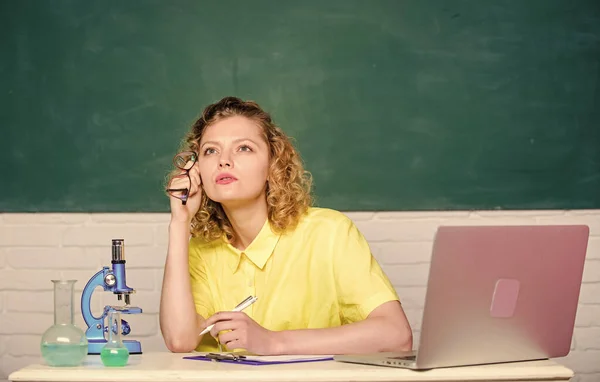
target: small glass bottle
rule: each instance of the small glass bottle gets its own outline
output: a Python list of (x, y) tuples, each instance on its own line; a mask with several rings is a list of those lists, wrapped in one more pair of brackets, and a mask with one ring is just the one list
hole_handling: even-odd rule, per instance
[(45, 331), (42, 337), (40, 346), (42, 355), (49, 366), (77, 366), (82, 364), (88, 352), (88, 342), (86, 337), (84, 331), (75, 325), (73, 319), (73, 295), (75, 280), (51, 280), (54, 284), (54, 324)]
[(127, 364), (129, 356), (129, 352), (122, 341), (121, 336), (121, 321), (120, 312), (112, 310), (110, 310), (107, 315), (108, 319), (108, 336), (106, 345), (101, 349), (101, 360), (105, 366), (124, 366)]

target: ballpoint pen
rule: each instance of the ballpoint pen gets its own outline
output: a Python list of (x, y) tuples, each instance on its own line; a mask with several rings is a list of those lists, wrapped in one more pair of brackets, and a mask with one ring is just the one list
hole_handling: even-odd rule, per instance
[[(242, 311), (255, 302), (258, 298), (255, 296), (249, 296), (235, 307), (232, 311), (234, 312), (238, 312)], [(200, 334), (201, 335), (205, 334), (211, 330), (214, 326), (214, 324), (212, 324), (204, 329)]]

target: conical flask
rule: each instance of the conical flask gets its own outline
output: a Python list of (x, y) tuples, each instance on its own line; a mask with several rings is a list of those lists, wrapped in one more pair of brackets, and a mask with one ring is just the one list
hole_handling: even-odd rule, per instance
[(51, 280), (54, 285), (54, 324), (45, 331), (41, 340), (41, 354), (49, 366), (77, 366), (82, 364), (87, 354), (88, 348), (88, 342), (86, 337), (84, 331), (75, 325), (73, 319), (73, 296), (75, 280)]
[(108, 321), (108, 330), (107, 328), (108, 335), (107, 342), (102, 349), (100, 354), (102, 362), (106, 366), (124, 366), (127, 364), (129, 356), (129, 352), (122, 341), (121, 336), (121, 319), (120, 312), (114, 310), (110, 310), (107, 315)]

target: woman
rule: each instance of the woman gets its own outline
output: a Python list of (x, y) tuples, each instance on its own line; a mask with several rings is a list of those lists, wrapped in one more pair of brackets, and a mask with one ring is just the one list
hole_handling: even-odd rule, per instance
[[(371, 254), (367, 243), (350, 219), (338, 211), (311, 207), (311, 180), (303, 168), (301, 159), (288, 138), (272, 121), (270, 116), (255, 103), (227, 97), (207, 107), (192, 127), (184, 143), (184, 151), (193, 152), (179, 156), (179, 171), (170, 177), (168, 189), (171, 200), (171, 221), (169, 227), (169, 242), (163, 282), (160, 311), (161, 330), (167, 346), (172, 352), (217, 351), (217, 340), (229, 350), (243, 349), (252, 353), (265, 355), (286, 354), (333, 354), (412, 350), (412, 332), (394, 289)], [(250, 295), (257, 295), (258, 301), (241, 312), (230, 312), (236, 305)], [(202, 330), (214, 324), (209, 335), (199, 335)]]

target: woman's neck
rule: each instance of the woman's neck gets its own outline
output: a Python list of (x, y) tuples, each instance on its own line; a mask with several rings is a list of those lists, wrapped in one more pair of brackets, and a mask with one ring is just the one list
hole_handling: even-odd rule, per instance
[(233, 228), (235, 236), (234, 242), (231, 244), (235, 247), (244, 251), (257, 236), (267, 220), (268, 216), (266, 200), (263, 200), (259, 202), (242, 206), (228, 207), (223, 204), (223, 208)]

